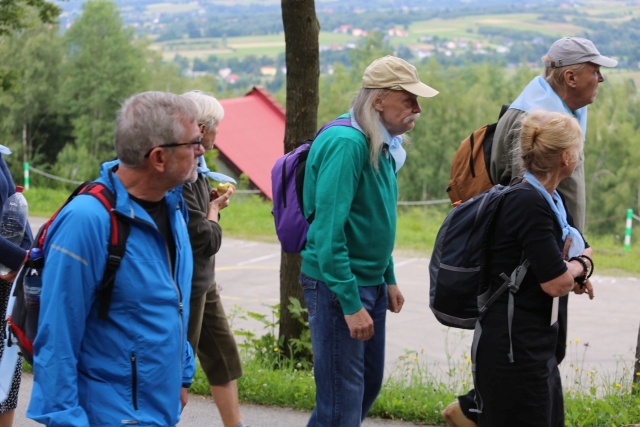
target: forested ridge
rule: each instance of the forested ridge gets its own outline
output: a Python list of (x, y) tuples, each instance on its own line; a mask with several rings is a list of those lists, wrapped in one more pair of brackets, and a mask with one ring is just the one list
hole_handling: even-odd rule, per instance
[[(95, 177), (99, 163), (113, 157), (113, 121), (120, 102), (132, 94), (147, 90), (167, 90), (177, 93), (196, 88), (216, 93), (219, 98), (243, 95), (251, 86), (220, 91), (215, 75), (192, 78), (182, 77), (176, 64), (163, 62), (158, 52), (149, 49), (149, 42), (136, 36), (133, 30), (125, 25), (116, 3), (106, 0), (86, 2), (82, 16), (63, 34), (56, 25), (39, 23), (34, 11), (28, 28), (3, 37), (0, 46), (0, 75), (4, 76), (0, 102), (0, 141), (15, 152), (7, 159), (13, 175), (20, 182), (24, 159), (37, 168), (58, 176), (79, 181)], [(538, 67), (508, 67), (493, 63), (450, 63), (432, 58), (425, 61), (415, 61), (422, 80), (441, 91), (439, 96), (421, 101), (423, 113), (411, 135), (412, 141), (407, 147), (408, 159), (399, 176), (400, 199), (405, 201), (445, 199), (450, 160), (460, 141), (480, 125), (496, 121), (501, 105), (512, 101), (531, 78), (541, 71)], [(590, 107), (588, 132), (585, 147), (588, 200), (588, 232), (624, 234), (621, 228), (627, 209), (640, 210), (640, 151), (637, 144), (640, 127), (640, 98), (632, 78), (621, 70), (605, 70), (605, 78), (595, 103)], [(336, 63), (333, 74), (323, 74), (320, 79), (320, 101), (318, 125), (346, 111), (352, 96), (359, 87), (363, 70), (373, 58), (394, 52), (380, 33), (373, 32), (349, 53), (350, 68)], [(31, 176), (31, 185), (40, 186), (62, 185), (39, 176)], [(280, 102), (285, 103), (284, 87), (273, 94)]]

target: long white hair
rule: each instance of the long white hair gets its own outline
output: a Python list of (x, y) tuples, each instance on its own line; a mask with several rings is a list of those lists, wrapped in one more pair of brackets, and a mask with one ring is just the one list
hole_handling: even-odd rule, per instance
[[(369, 161), (376, 172), (378, 169), (378, 164), (379, 156), (384, 144), (384, 140), (385, 130), (380, 120), (380, 113), (374, 108), (374, 103), (379, 97), (383, 97), (392, 89), (365, 88), (361, 88), (352, 101), (351, 106), (356, 120), (364, 132), (367, 138), (369, 146)], [(407, 135), (402, 134), (403, 142), (407, 142), (409, 139)]]

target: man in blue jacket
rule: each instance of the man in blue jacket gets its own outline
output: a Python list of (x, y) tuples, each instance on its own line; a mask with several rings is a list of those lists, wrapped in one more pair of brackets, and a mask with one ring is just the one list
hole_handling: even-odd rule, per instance
[(197, 158), (204, 152), (197, 122), (198, 110), (193, 102), (183, 97), (163, 92), (145, 92), (125, 100), (116, 120), (115, 145), (118, 160), (103, 163), (99, 180), (116, 196), (115, 212), (130, 222), (130, 233), (126, 243), (126, 251), (116, 275), (107, 319), (99, 319), (97, 291), (105, 270), (110, 232), (109, 213), (94, 196), (78, 195), (60, 213), (50, 228), (45, 243), (45, 262), (38, 334), (34, 343), (34, 385), (27, 416), (49, 426), (113, 426), (118, 425), (175, 426), (179, 421), (195, 369), (192, 349), (187, 341), (187, 331), (192, 270), (192, 255), (185, 219), (186, 212), (180, 186), (197, 178)]

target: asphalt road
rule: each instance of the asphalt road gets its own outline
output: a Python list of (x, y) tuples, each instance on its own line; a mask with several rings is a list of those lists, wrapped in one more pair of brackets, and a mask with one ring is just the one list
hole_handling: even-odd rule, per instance
[[(568, 353), (561, 369), (564, 386), (575, 386), (578, 381), (609, 385), (624, 378), (632, 378), (635, 349), (640, 321), (640, 279), (636, 277), (613, 277), (599, 276), (596, 271), (592, 279), (597, 297), (591, 302), (587, 296), (571, 295), (569, 305)], [(400, 288), (407, 300), (400, 314), (388, 314), (387, 329), (386, 375), (401, 375), (419, 367), (446, 382), (450, 372), (458, 372), (457, 377), (472, 382), (465, 363), (471, 341), (470, 332), (447, 328), (437, 323), (428, 306), (428, 258), (407, 256), (399, 254), (395, 256), (396, 274)], [(221, 295), (228, 315), (236, 310), (272, 314), (268, 306), (279, 303), (280, 245), (230, 239), (225, 239), (216, 261), (216, 278), (222, 289)], [(253, 426), (305, 426), (308, 414), (280, 408), (271, 408), (243, 406), (246, 421)], [(217, 426), (218, 419), (210, 402), (194, 396), (185, 411), (182, 426)], [(249, 329), (259, 334), (265, 331), (258, 321), (244, 320), (235, 315), (231, 320), (232, 329)], [(35, 425), (24, 422), (25, 395), (21, 400), (21, 407), (16, 416), (16, 426)], [(406, 423), (396, 424), (380, 420), (383, 425), (411, 425)]]

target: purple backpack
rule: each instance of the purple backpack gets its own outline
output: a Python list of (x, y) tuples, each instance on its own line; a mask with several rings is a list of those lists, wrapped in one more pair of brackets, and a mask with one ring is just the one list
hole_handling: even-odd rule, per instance
[[(276, 233), (281, 243), (283, 251), (289, 253), (300, 253), (305, 246), (308, 228), (313, 219), (313, 213), (309, 218), (305, 218), (303, 211), (303, 197), (302, 193), (306, 161), (313, 141), (308, 139), (295, 149), (284, 155), (277, 160), (271, 172), (273, 201), (272, 213), (274, 217)], [(351, 127), (350, 117), (340, 117), (324, 125), (317, 133), (316, 137), (325, 130), (333, 126), (346, 126)]]

